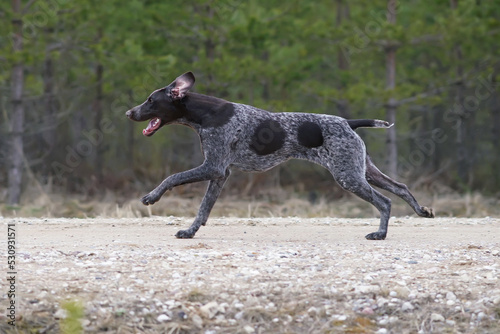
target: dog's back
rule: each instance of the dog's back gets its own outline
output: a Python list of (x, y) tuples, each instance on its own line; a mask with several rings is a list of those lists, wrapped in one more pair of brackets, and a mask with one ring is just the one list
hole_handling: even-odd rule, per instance
[(231, 164), (240, 169), (247, 171), (262, 171), (267, 170), (288, 159), (295, 158), (315, 161), (321, 156), (329, 154), (329, 150), (334, 150), (336, 145), (341, 145), (344, 137), (353, 138), (357, 136), (348, 124), (346, 120), (340, 117), (329, 115), (301, 113), (274, 113), (243, 104), (235, 104), (235, 115), (227, 125), (226, 135), (230, 135), (233, 139), (231, 143), (233, 160)]

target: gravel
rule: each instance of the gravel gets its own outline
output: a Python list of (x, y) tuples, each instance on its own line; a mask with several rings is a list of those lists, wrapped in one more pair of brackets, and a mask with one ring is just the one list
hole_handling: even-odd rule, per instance
[[(257, 219), (213, 218), (190, 241), (173, 238), (176, 230), (189, 226), (191, 219), (172, 217), (125, 219), (2, 219), (3, 224), (15, 222), (18, 233), (18, 330), (58, 333), (62, 321), (70, 316), (64, 302), (75, 301), (85, 313), (79, 320), (85, 332), (148, 333), (282, 333), (287, 332), (308, 333), (495, 333), (500, 332), (500, 219), (491, 218), (475, 219), (441, 218), (430, 220), (408, 217), (391, 219), (388, 239), (384, 241), (367, 241), (362, 236), (377, 229), (378, 221), (334, 218), (261, 218)], [(0, 314), (0, 332), (15, 333), (6, 323), (5, 314)], [(7, 295), (3, 294), (0, 299), (3, 310), (7, 302)], [(6, 249), (6, 240), (2, 239), (1, 249)]]

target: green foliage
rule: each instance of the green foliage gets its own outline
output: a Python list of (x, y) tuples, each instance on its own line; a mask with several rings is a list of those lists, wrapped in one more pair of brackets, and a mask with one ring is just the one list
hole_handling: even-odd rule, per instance
[[(118, 1), (77, 0), (73, 1), (35, 1), (23, 17), (24, 31), (24, 51), (13, 53), (10, 41), (12, 24), (0, 24), (0, 73), (1, 101), (9, 101), (9, 71), (15, 63), (22, 62), (26, 67), (25, 94), (27, 103), (26, 128), (38, 129), (25, 138), (27, 155), (33, 170), (43, 181), (53, 177), (44, 142), (48, 131), (55, 131), (57, 148), (51, 159), (65, 162), (65, 146), (76, 147), (85, 132), (94, 128), (94, 109), (96, 94), (96, 69), (99, 64), (104, 68), (102, 86), (104, 117), (110, 119), (116, 127), (96, 149), (104, 151), (104, 171), (113, 178), (126, 168), (137, 171), (146, 167), (157, 171), (185, 169), (192, 166), (199, 154), (195, 136), (188, 131), (166, 128), (152, 139), (143, 138), (140, 131), (145, 125), (131, 125), (123, 114), (128, 108), (145, 100), (151, 91), (168, 84), (179, 74), (192, 69), (197, 76), (196, 91), (272, 110), (338, 114), (341, 102), (347, 104), (348, 115), (353, 118), (385, 118), (384, 106), (391, 97), (401, 102), (397, 115), (398, 144), (402, 153), (408, 153), (435, 128), (442, 128), (448, 136), (439, 153), (428, 156), (425, 164), (430, 174), (448, 160), (455, 161), (457, 148), (453, 139), (456, 133), (450, 105), (456, 100), (457, 81), (462, 81), (466, 96), (474, 96), (478, 80), (498, 72), (499, 57), (500, 5), (495, 1), (458, 0), (458, 9), (452, 10), (449, 1), (398, 1), (396, 24), (389, 24), (386, 17), (387, 0), (340, 1), (322, 0), (312, 2), (255, 0)], [(486, 132), (467, 150), (471, 155), (471, 171), (485, 175), (496, 172), (493, 166), (498, 166), (498, 158), (490, 165), (484, 163), (482, 143), (493, 141), (491, 133), (482, 129), (492, 129), (493, 110), (498, 110), (498, 98), (488, 97), (467, 119), (470, 134)], [(57, 114), (51, 123), (55, 128), (37, 126), (46, 116), (44, 65), (49, 57), (55, 65), (52, 80), (57, 102)], [(396, 88), (390, 92), (386, 88), (385, 48), (388, 44), (396, 47)], [(71, 184), (83, 183), (92, 175), (95, 157), (92, 153), (70, 173)], [(375, 156), (384, 157), (384, 134), (376, 133), (375, 140), (367, 142), (368, 150)], [(3, 22), (11, 22), (12, 11), (6, 6), (0, 13)], [(496, 189), (484, 176), (484, 181), (473, 180), (476, 187)], [(134, 136), (132, 149), (125, 155), (128, 136)], [(6, 113), (1, 113), (2, 121), (7, 122)], [(4, 126), (0, 138), (8, 135)], [(458, 180), (447, 179), (453, 186)], [(457, 56), (456, 48), (461, 50), (461, 57)], [(457, 77), (460, 68), (464, 78)]]
[(83, 318), (84, 314), (84, 309), (83, 305), (79, 302), (70, 300), (65, 302), (61, 305), (61, 309), (66, 310), (66, 317), (60, 320), (60, 327), (61, 333), (66, 334), (78, 334), (83, 333), (83, 328), (81, 322)]

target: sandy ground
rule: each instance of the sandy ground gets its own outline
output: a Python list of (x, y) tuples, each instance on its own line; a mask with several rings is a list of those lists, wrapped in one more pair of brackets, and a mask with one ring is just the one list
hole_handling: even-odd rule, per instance
[[(5, 255), (7, 247), (7, 223), (15, 223), (17, 248), (16, 259), (16, 328), (7, 324), (8, 286), (2, 282), (0, 333), (28, 332), (57, 333), (75, 321), (85, 332), (138, 333), (432, 333), (500, 333), (500, 219), (412, 218), (392, 218), (386, 241), (367, 241), (363, 236), (377, 229), (378, 220), (329, 218), (313, 219), (291, 218), (211, 218), (193, 239), (181, 240), (174, 237), (177, 230), (190, 226), (191, 218), (152, 217), (125, 219), (1, 219), (3, 232), (0, 245)], [(72, 312), (67, 301), (73, 302), (84, 313)]]

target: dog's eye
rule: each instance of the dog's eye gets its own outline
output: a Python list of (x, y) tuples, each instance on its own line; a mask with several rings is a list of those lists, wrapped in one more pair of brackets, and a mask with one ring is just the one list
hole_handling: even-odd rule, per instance
[(147, 101), (148, 103), (152, 103), (152, 98), (150, 97), (148, 97)]

